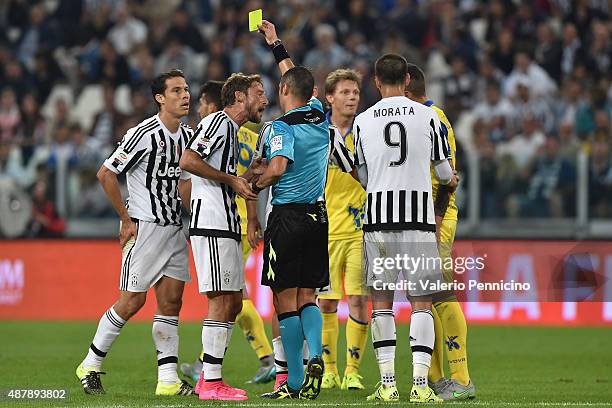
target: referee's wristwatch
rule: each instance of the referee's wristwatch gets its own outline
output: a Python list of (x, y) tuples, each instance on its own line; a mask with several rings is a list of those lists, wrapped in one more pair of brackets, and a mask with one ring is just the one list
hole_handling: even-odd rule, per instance
[(251, 188), (254, 193), (257, 194), (263, 190), (263, 188), (261, 188), (257, 187), (256, 182), (257, 181), (253, 181), (251, 184)]

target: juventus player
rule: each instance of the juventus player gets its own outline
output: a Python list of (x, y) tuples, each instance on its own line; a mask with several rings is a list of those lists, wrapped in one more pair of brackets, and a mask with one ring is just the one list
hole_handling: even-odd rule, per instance
[[(440, 130), (440, 121), (434, 110), (404, 97), (404, 89), (407, 78), (407, 61), (397, 54), (387, 54), (377, 60), (375, 66), (375, 83), (383, 99), (356, 117), (354, 124), (356, 139), (356, 163), (359, 177), (367, 193), (364, 239), (366, 282), (372, 293), (372, 340), (381, 376), (381, 385), (367, 400), (397, 401), (400, 397), (396, 387), (394, 368), (396, 334), (393, 310), (393, 293), (391, 285), (396, 283), (400, 269), (412, 308), (410, 337), (413, 359), (413, 385), (410, 397), (410, 402), (437, 402), (441, 401), (426, 384), (434, 341), (434, 324), (431, 312), (432, 295), (437, 289), (421, 286), (427, 282), (434, 284), (442, 280), (435, 234), (435, 222), (431, 188), (430, 161), (434, 163), (435, 175), (442, 184), (457, 183), (448, 161), (448, 145)], [(415, 269), (408, 269), (405, 264), (388, 267), (390, 261), (405, 257), (431, 259)]]
[[(179, 160), (192, 134), (191, 129), (179, 120), (189, 113), (190, 94), (183, 73), (179, 70), (173, 70), (155, 77), (151, 86), (153, 97), (159, 108), (159, 114), (147, 119), (134, 128), (129, 129), (115, 150), (98, 171), (98, 178), (121, 220), (119, 239), (122, 250), (122, 266), (118, 300), (102, 317), (86, 357), (75, 372), (87, 394), (104, 394), (100, 376), (103, 361), (126, 321), (139, 311), (145, 302), (147, 289), (154, 287), (157, 301), (152, 333), (157, 351), (158, 377), (156, 395), (192, 395), (193, 388), (179, 379), (176, 371), (178, 355), (178, 320), (184, 285), (189, 280), (187, 243), (182, 231), (181, 202), (189, 204), (190, 174), (180, 171)], [(120, 173), (126, 175), (129, 198), (125, 206), (123, 202), (117, 177)]]
[(221, 93), (221, 101), (224, 109), (202, 119), (180, 162), (181, 168), (193, 174), (192, 207), (190, 234), (199, 285), (199, 293), (206, 293), (208, 300), (208, 313), (202, 328), (203, 358), (203, 382), (199, 388), (199, 398), (205, 400), (248, 400), (245, 391), (226, 385), (221, 376), (223, 358), (230, 339), (235, 319), (242, 307), (242, 290), (245, 286), (242, 256), (240, 222), (235, 198), (237, 194), (246, 199), (257, 199), (249, 184), (253, 176), (252, 168), (240, 177), (236, 176), (239, 151), (237, 136), (238, 128), (248, 121), (259, 123), (264, 109), (268, 103), (261, 78), (257, 75), (246, 75), (238, 73), (231, 76), (224, 84)]

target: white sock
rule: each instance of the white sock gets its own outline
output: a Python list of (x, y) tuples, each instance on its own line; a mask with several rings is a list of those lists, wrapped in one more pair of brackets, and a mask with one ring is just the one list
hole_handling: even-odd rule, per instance
[(223, 359), (227, 342), (227, 337), (229, 330), (228, 323), (207, 319), (203, 321), (202, 336), (202, 343), (204, 352), (203, 363), (204, 381), (222, 381), (222, 369)]
[(227, 331), (227, 336), (225, 348), (224, 352), (225, 351), (226, 352), (230, 344), (234, 326), (235, 324), (235, 322), (227, 322), (228, 326)]
[(306, 340), (304, 340), (303, 347), (303, 361), (304, 367), (305, 369), (307, 365), (309, 360), (309, 350), (308, 345)]
[(167, 316), (155, 315), (153, 321), (152, 334), (157, 353), (158, 373), (158, 381), (166, 385), (175, 384), (180, 381), (177, 372), (179, 338), (178, 331), (178, 316)]
[(107, 310), (101, 318), (92, 342), (89, 348), (88, 353), (82, 363), (83, 367), (100, 371), (102, 367), (102, 362), (113, 343), (119, 334), (126, 321), (117, 314), (112, 307)]
[(277, 374), (286, 373), (288, 372), (287, 363), (283, 345), (280, 336), (273, 339), (272, 343), (273, 343), (274, 356), (276, 371)]
[(410, 327), (410, 343), (412, 351), (413, 373), (413, 385), (424, 388), (427, 386), (427, 382), (428, 372), (431, 365), (431, 361), (435, 338), (433, 315), (430, 310), (416, 310), (412, 312)]
[(372, 335), (373, 345), (377, 362), (379, 366), (382, 384), (388, 387), (396, 385), (394, 364), (396, 344), (396, 330), (393, 310), (387, 309), (380, 309), (372, 311)]

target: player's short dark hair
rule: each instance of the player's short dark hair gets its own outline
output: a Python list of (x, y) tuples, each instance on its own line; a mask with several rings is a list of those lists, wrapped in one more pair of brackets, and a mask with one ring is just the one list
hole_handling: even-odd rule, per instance
[(221, 93), (224, 82), (215, 80), (209, 80), (201, 86), (199, 91), (198, 98), (199, 100), (204, 94), (205, 96), (204, 98), (207, 103), (214, 103), (218, 111), (222, 109), (221, 97)]
[(241, 73), (234, 73), (225, 82), (221, 90), (221, 104), (223, 108), (232, 105), (236, 102), (235, 92), (242, 92), (246, 94), (254, 82), (260, 82), (263, 86), (263, 82), (260, 76), (256, 74), (248, 75)]
[(154, 97), (158, 94), (163, 95), (167, 87), (166, 80), (172, 78), (176, 77), (180, 77), (185, 78), (184, 73), (179, 69), (174, 69), (160, 74), (152, 80), (151, 85), (151, 90), (153, 98), (159, 109), (161, 106)]
[(287, 85), (291, 94), (303, 101), (306, 102), (312, 97), (314, 88), (314, 78), (310, 70), (302, 66), (298, 66), (290, 69), (283, 74), (280, 81), (280, 86)]
[(410, 76), (410, 80), (408, 84), (405, 89), (409, 92), (416, 97), (422, 97), (426, 95), (425, 77), (424, 73), (421, 68), (414, 64), (408, 62), (407, 67), (407, 71)]
[(375, 75), (382, 84), (387, 85), (401, 85), (405, 84), (407, 69), (407, 62), (405, 58), (397, 54), (390, 53), (382, 56), (375, 62)]

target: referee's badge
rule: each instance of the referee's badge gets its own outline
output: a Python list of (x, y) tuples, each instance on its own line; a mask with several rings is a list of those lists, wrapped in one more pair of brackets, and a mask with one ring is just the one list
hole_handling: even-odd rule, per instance
[(282, 149), (282, 136), (278, 135), (280, 136), (275, 136), (271, 139), (270, 144), (270, 148), (272, 153)]

